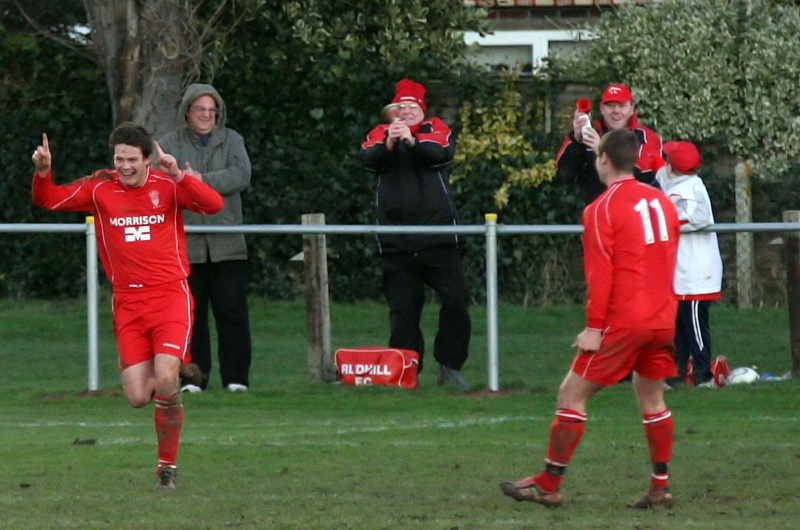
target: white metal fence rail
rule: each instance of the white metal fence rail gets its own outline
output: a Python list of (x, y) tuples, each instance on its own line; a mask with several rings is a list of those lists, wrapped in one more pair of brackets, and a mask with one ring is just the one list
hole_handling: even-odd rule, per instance
[[(355, 234), (366, 235), (391, 233), (414, 234), (442, 234), (484, 235), (486, 243), (487, 363), (487, 387), (493, 391), (499, 390), (498, 327), (497, 236), (510, 235), (581, 234), (583, 229), (581, 225), (508, 225), (496, 224), (496, 214), (487, 214), (485, 225), (437, 226), (381, 226), (349, 225), (252, 225), (230, 226), (186, 226), (187, 233), (297, 234)], [(90, 216), (85, 224), (0, 224), (0, 233), (84, 233), (86, 238), (87, 278), (87, 338), (88, 390), (99, 389), (98, 318), (98, 261), (94, 222)], [(787, 232), (800, 231), (800, 223), (770, 223), (715, 224), (705, 230), (721, 233), (750, 232)]]

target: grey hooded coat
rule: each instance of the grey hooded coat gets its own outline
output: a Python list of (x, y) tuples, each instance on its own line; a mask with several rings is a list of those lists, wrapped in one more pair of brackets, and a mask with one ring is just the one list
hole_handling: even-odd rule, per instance
[[(203, 180), (224, 197), (224, 208), (218, 213), (206, 216), (183, 210), (186, 225), (238, 225), (243, 223), (241, 193), (249, 188), (252, 170), (243, 137), (233, 130), (225, 127), (227, 110), (224, 101), (213, 86), (206, 84), (192, 84), (186, 89), (178, 113), (184, 120), (183, 126), (161, 138), (159, 142), (164, 152), (173, 155), (182, 169), (188, 161), (193, 169), (201, 173)], [(190, 263), (204, 263), (248, 259), (244, 234), (187, 234), (187, 250)], [(195, 135), (185, 122), (185, 118), (190, 105), (201, 95), (209, 95), (215, 99), (219, 110), (216, 126), (205, 140)]]

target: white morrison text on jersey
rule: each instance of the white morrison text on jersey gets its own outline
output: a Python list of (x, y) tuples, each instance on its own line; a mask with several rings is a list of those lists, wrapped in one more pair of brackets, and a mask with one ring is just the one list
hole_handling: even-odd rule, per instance
[(124, 217), (110, 218), (109, 223), (113, 226), (119, 227), (130, 226), (137, 226), (157, 224), (162, 224), (165, 220), (165, 215), (161, 214), (157, 215)]
[(111, 218), (109, 221), (112, 226), (119, 227), (125, 227), (125, 242), (148, 241), (151, 239), (150, 234), (150, 225), (163, 224), (165, 220), (165, 215), (161, 214), (157, 215), (122, 217)]

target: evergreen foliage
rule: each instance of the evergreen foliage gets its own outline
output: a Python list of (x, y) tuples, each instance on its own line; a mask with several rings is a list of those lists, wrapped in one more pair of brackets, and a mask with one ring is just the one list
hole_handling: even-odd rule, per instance
[[(722, 4), (704, 1), (679, 10), (679, 0), (665, 0), (663, 7), (622, 9), (603, 17), (600, 28), (610, 40), (599, 39), (588, 57), (596, 67), (566, 70), (555, 64), (546, 78), (497, 75), (469, 63), (460, 30), (485, 31), (486, 11), (464, 7), (461, 1), (387, 0), (381, 2), (300, 0), (277, 2), (247, 1), (251, 16), (210, 50), (200, 82), (214, 82), (228, 102), (229, 125), (244, 135), (254, 166), (253, 188), (245, 194), (246, 224), (299, 224), (303, 213), (324, 212), (329, 224), (372, 225), (375, 181), (356, 161), (360, 145), (402, 76), (425, 83), (430, 114), (443, 118), (455, 130), (458, 156), (451, 175), (462, 224), (483, 224), (485, 213), (498, 213), (500, 224), (577, 224), (582, 202), (574, 187), (550, 181), (555, 152), (568, 127), (572, 109), (563, 109), (556, 98), (563, 84), (578, 72), (599, 90), (607, 80), (623, 80), (633, 85), (644, 120), (666, 136), (692, 136), (702, 128), (717, 142), (733, 131), (721, 128), (726, 119), (742, 130), (743, 143), (756, 161), (781, 156), (783, 165), (800, 142), (788, 145), (798, 129), (786, 130), (782, 115), (797, 121), (796, 71), (798, 63), (783, 40), (794, 34), (791, 11), (780, 21), (781, 3), (764, 3), (763, 12), (737, 11), (735, 16), (721, 14)], [(31, 152), (45, 131), (52, 141), (56, 181), (65, 182), (111, 163), (106, 142), (113, 120), (103, 71), (78, 46), (66, 47), (29, 30), (9, 0), (0, 0), (6, 25), (0, 25), (0, 68), (5, 72), (0, 91), (0, 108), (4, 116), (0, 161), (8, 173), (0, 182), (1, 223), (84, 223), (84, 214), (44, 212), (30, 204)], [(499, 285), (503, 301), (527, 304), (572, 303), (582, 298), (579, 238), (572, 236), (506, 236), (499, 239)], [(0, 297), (71, 297), (84, 292), (85, 245), (82, 235), (4, 234), (0, 236)], [(252, 294), (273, 299), (296, 298), (302, 291), (302, 266), (288, 260), (302, 249), (301, 236), (249, 235)], [(381, 297), (374, 238), (342, 235), (328, 238), (331, 295), (335, 301), (351, 301)], [(774, 220), (794, 203), (796, 185), (755, 181), (753, 186), (755, 221)], [(28, 4), (59, 37), (81, 43), (70, 32), (85, 19), (76, 0), (55, 4), (38, 1)], [(484, 300), (484, 238), (470, 236), (465, 251), (466, 269), (475, 302)], [(732, 183), (706, 174), (720, 222), (732, 222), (724, 213), (733, 202)], [(647, 37), (658, 48), (647, 52), (627, 34), (646, 22), (655, 23), (661, 10), (677, 18), (660, 21), (659, 39)], [(754, 52), (732, 87), (723, 83), (718, 62), (740, 64), (745, 45)], [(668, 73), (687, 68), (691, 61), (700, 63), (704, 71), (683, 93)], [(751, 13), (766, 35), (731, 34), (735, 27), (721, 25)], [(683, 42), (704, 42), (705, 56), (681, 51)], [(751, 99), (768, 88), (788, 94), (781, 99)], [(758, 129), (773, 143), (760, 150), (752, 146)], [(720, 98), (736, 95), (742, 106), (720, 107)], [(708, 11), (718, 15), (705, 25), (694, 20)], [(215, 14), (207, 2), (197, 12), (201, 19)], [(787, 135), (782, 140), (769, 130), (769, 123)], [(692, 29), (667, 40), (668, 30)], [(655, 58), (666, 53), (669, 64), (661, 67)]]
[(667, 139), (686, 139), (713, 144), (716, 148), (752, 165), (754, 176), (772, 179), (786, 174), (800, 156), (800, 52), (795, 44), (800, 38), (800, 7), (797, 3), (778, 0), (751, 0), (739, 2), (721, 2), (714, 0), (665, 0), (641, 6), (627, 5), (603, 15), (594, 31), (598, 38), (590, 43), (588, 52), (575, 62), (557, 65), (552, 74), (566, 75), (570, 72), (580, 72), (601, 86), (611, 82), (624, 82), (632, 88), (636, 97), (637, 109), (645, 122)]
[[(110, 158), (107, 140), (112, 124), (103, 75), (96, 65), (78, 53), (51, 40), (17, 31), (0, 23), (0, 68), (5, 74), (0, 83), (0, 111), (3, 115), (2, 144), (0, 163), (7, 173), (0, 181), (0, 223), (84, 223), (85, 215), (77, 213), (51, 213), (34, 207), (30, 198), (30, 179), (33, 173), (31, 155), (45, 131), (49, 136), (54, 157), (54, 174), (57, 181), (66, 182), (85, 175), (93, 168), (109, 163)], [(50, 234), (1, 234), (0, 239), (0, 296), (24, 297), (48, 297), (75, 296), (85, 291), (85, 238), (80, 235)]]

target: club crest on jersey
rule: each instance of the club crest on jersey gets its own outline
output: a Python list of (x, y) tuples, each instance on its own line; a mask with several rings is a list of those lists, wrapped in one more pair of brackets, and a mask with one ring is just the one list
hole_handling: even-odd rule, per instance
[(158, 208), (160, 204), (160, 197), (158, 191), (154, 190), (153, 190), (149, 192), (149, 197), (154, 208)]

